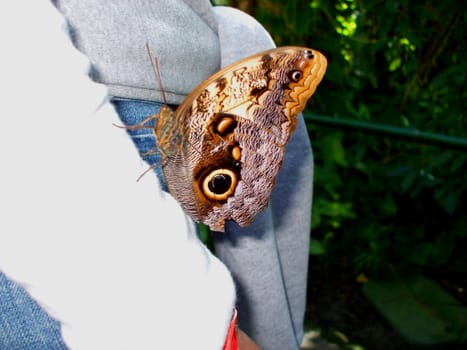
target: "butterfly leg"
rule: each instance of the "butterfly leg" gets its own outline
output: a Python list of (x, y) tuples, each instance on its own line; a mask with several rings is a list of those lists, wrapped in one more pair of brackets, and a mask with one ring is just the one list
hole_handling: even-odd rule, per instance
[(136, 130), (145, 129), (143, 128), (153, 129), (153, 126), (149, 125), (145, 125), (148, 123), (152, 120), (157, 118), (157, 114), (154, 114), (146, 118), (140, 122), (136, 124), (132, 125), (118, 125), (114, 123), (112, 124), (115, 126), (119, 128), (121, 128), (133, 131)]

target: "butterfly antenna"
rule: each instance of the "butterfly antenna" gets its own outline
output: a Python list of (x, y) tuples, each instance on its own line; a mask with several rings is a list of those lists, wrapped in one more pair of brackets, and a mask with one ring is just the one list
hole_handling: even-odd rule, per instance
[(152, 54), (148, 43), (146, 41), (146, 47), (149, 58), (155, 77), (155, 78), (159, 85), (163, 100), (164, 104), (168, 105), (166, 96), (165, 91), (163, 87), (159, 64), (157, 57), (154, 57)]

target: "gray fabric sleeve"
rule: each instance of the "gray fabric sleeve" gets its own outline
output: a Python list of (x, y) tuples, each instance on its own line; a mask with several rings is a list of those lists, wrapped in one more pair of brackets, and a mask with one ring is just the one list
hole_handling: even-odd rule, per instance
[(275, 47), (273, 40), (267, 31), (252, 17), (243, 12), (234, 8), (221, 6), (215, 6), (214, 10), (218, 23), (218, 34), (220, 46), (221, 58), (221, 68), (227, 65), (245, 57)]
[(55, 0), (54, 3), (67, 19), (74, 43), (89, 59), (93, 66), (91, 74), (93, 79), (108, 86), (109, 94), (113, 96), (162, 101), (159, 84), (155, 78), (145, 46), (147, 42), (153, 53), (159, 60), (163, 86), (170, 104), (178, 104), (200, 83), (220, 68), (220, 52), (217, 34), (217, 23), (209, 0), (183, 0), (160, 1), (137, 0), (116, 2), (110, 1), (80, 0)]

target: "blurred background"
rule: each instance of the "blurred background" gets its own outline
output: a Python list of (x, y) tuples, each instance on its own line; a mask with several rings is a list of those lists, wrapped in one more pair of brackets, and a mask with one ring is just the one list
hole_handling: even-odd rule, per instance
[(466, 3), (462, 1), (382, 0), (300, 0), (238, 0), (234, 1), (212, 1), (218, 5), (230, 5), (249, 13), (267, 28), (278, 46), (299, 45), (317, 49), (325, 54), (329, 64), (326, 76), (308, 105), (305, 115), (315, 157), (314, 200), (311, 233), (307, 326), (343, 349), (406, 349), (431, 347), (447, 349), (465, 348), (467, 336), (467, 131), (465, 78), (467, 65), (462, 57), (466, 50)]

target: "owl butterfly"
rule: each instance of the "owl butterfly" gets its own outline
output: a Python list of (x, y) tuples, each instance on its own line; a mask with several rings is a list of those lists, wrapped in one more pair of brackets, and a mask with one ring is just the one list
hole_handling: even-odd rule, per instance
[(206, 223), (212, 230), (224, 232), (225, 220), (232, 220), (241, 226), (248, 226), (258, 213), (266, 207), (278, 173), (283, 161), (286, 145), (298, 123), (298, 116), (322, 79), (327, 65), (325, 57), (318, 51), (300, 47), (280, 47), (259, 53), (231, 64), (213, 75), (196, 88), (174, 112), (166, 105), (155, 115), (147, 119), (155, 119), (154, 133), (161, 158), (161, 166), (170, 192), (180, 203), (183, 208), (195, 221)]

